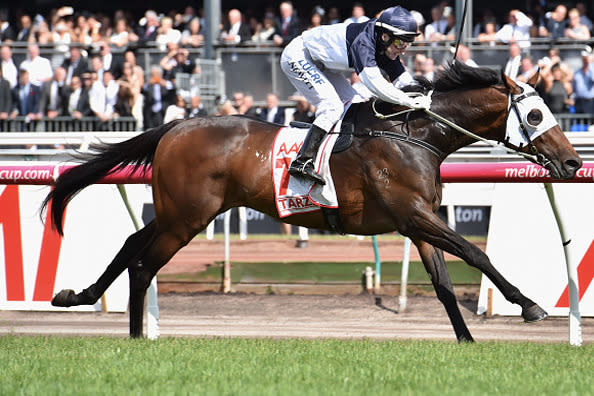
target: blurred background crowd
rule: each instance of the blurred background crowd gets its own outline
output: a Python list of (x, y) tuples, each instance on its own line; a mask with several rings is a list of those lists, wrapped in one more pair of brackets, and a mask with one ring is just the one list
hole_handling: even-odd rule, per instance
[[(44, 13), (28, 12), (17, 7), (0, 9), (0, 129), (39, 130), (37, 120), (65, 120), (74, 125), (79, 120), (93, 119), (92, 130), (111, 130), (110, 120), (126, 118), (134, 119), (135, 129), (147, 129), (173, 119), (208, 115), (245, 114), (281, 124), (294, 120), (310, 122), (316, 110), (299, 94), (280, 96), (278, 92), (271, 92), (260, 98), (229, 85), (217, 98), (215, 106), (205, 106), (200, 90), (187, 89), (179, 80), (181, 76), (201, 75), (201, 49), (205, 44), (204, 11), (191, 6), (170, 10), (145, 10), (138, 15), (121, 9), (110, 12), (94, 12), (63, 5)], [(460, 45), (458, 60), (472, 66), (494, 66), (473, 58), (472, 46), (491, 47), (506, 51), (506, 61), (498, 65), (512, 78), (525, 81), (536, 73), (540, 74), (539, 91), (554, 113), (594, 114), (594, 68), (591, 41), (593, 24), (586, 2), (547, 3), (539, 1), (527, 4), (523, 9), (510, 9), (501, 17), (487, 7), (476, 11), (471, 35), (473, 45)], [(367, 10), (362, 3), (354, 3), (346, 14), (336, 7), (315, 6), (299, 14), (291, 2), (285, 0), (258, 13), (248, 7), (244, 9), (233, 8), (223, 11), (216, 45), (233, 47), (282, 47), (303, 31), (324, 24), (364, 22), (382, 10)], [(419, 25), (420, 35), (403, 60), (411, 74), (431, 79), (447, 60), (432, 58), (430, 50), (445, 43), (452, 48), (457, 34), (454, 7), (449, 1), (442, 1), (432, 7), (412, 11)], [(547, 55), (535, 58), (529, 49), (535, 41), (547, 44)], [(355, 74), (345, 75), (363, 96), (370, 96)], [(559, 46), (568, 43), (574, 44), (571, 62), (567, 62)], [(149, 49), (158, 56), (150, 62), (138, 58), (142, 49)]]

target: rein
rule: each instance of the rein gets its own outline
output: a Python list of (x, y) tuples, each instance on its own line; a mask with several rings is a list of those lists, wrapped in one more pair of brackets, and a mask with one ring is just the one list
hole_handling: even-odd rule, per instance
[[(492, 147), (501, 149), (502, 148), (510, 154), (516, 154), (524, 158), (529, 161), (544, 167), (550, 162), (541, 154), (539, 153), (529, 138), (529, 147), (533, 154), (528, 154), (523, 152), (518, 149), (513, 149), (504, 145), (502, 146), (486, 139), (452, 122), (429, 109), (423, 109), (428, 115), (459, 132), (472, 138), (478, 141), (480, 141)], [(528, 135), (517, 108), (517, 103), (523, 99), (533, 95), (521, 95), (517, 98), (511, 100), (511, 106), (519, 119), (522, 131), (527, 138)], [(376, 98), (372, 103), (372, 108), (376, 117), (382, 119), (387, 119), (410, 112), (417, 111), (416, 109), (408, 109), (391, 114), (385, 115), (378, 112), (375, 107)], [(441, 153), (442, 152), (434, 147), (435, 150), (429, 150), (434, 153), (437, 151)], [(424, 146), (426, 145), (432, 146), (425, 142), (422, 147), (429, 148)]]

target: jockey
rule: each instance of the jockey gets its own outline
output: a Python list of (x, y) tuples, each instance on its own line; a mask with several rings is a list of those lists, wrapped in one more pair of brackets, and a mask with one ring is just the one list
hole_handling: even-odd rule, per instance
[(417, 109), (429, 108), (431, 102), (429, 97), (423, 96), (412, 98), (408, 96), (394, 85), (398, 79), (402, 80), (406, 75), (410, 83), (413, 78), (407, 73), (399, 58), (418, 34), (417, 24), (411, 13), (398, 5), (383, 11), (379, 18), (360, 23), (324, 25), (304, 32), (289, 43), (282, 53), (280, 63), (282, 69), (291, 82), (316, 109), (316, 117), (295, 160), (291, 164), (288, 171), (291, 175), (312, 180), (320, 184), (325, 184), (323, 178), (315, 172), (313, 160), (324, 137), (339, 120), (344, 110), (344, 103), (352, 100), (358, 94), (342, 73), (348, 70), (354, 70), (368, 89), (381, 100)]

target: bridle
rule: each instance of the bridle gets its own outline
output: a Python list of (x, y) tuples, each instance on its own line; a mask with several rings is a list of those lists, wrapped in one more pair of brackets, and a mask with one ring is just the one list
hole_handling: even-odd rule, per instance
[[(510, 104), (507, 117), (513, 112), (517, 116), (522, 134), (528, 143), (526, 146), (530, 152), (529, 154), (521, 151), (524, 145), (515, 146), (509, 143), (509, 138), (508, 136), (502, 141), (495, 143), (480, 136), (468, 130), (445, 118), (429, 109), (423, 109), (429, 116), (461, 133), (495, 148), (503, 149), (509, 153), (518, 155), (535, 164), (545, 167), (552, 162), (539, 152), (532, 139), (525, 125), (518, 107), (518, 103), (529, 97), (538, 96), (536, 91), (515, 95), (510, 94)], [(372, 109), (376, 118), (383, 119), (387, 119), (420, 110), (414, 109), (407, 109), (387, 115), (381, 113), (377, 110), (375, 105), (377, 98), (372, 101)], [(431, 90), (427, 96), (431, 96), (432, 92)], [(503, 143), (502, 147), (499, 143)]]
[[(533, 141), (523, 121), (517, 104), (528, 97), (536, 96), (540, 97), (536, 91), (531, 92), (525, 93), (518, 95), (514, 98), (514, 96), (510, 94), (510, 107), (508, 110), (508, 118), (513, 110), (518, 119), (521, 132), (528, 143), (526, 146), (533, 157), (527, 159), (545, 168), (551, 161), (541, 154), (533, 143)], [(523, 147), (521, 143), (516, 151), (518, 154)], [(509, 136), (506, 142), (502, 142), (506, 145), (509, 145)]]

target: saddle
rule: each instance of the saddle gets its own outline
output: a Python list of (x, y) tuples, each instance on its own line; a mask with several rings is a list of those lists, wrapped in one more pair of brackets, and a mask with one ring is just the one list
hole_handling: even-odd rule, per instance
[[(348, 149), (352, 144), (355, 133), (355, 119), (356, 109), (361, 104), (355, 103), (350, 106), (342, 120), (341, 127), (338, 138), (333, 147), (332, 153), (339, 153)], [(328, 226), (333, 231), (343, 235), (345, 234), (343, 225), (340, 218), (338, 209), (332, 208), (321, 207), (322, 213)], [(290, 127), (309, 129), (312, 124), (298, 121), (294, 121), (290, 123)]]
[[(349, 148), (352, 144), (355, 133), (355, 119), (356, 109), (361, 103), (354, 103), (349, 108), (343, 118), (338, 138), (333, 148), (332, 153), (339, 153)], [(289, 123), (291, 127), (309, 129), (312, 124), (298, 121), (293, 121)]]

